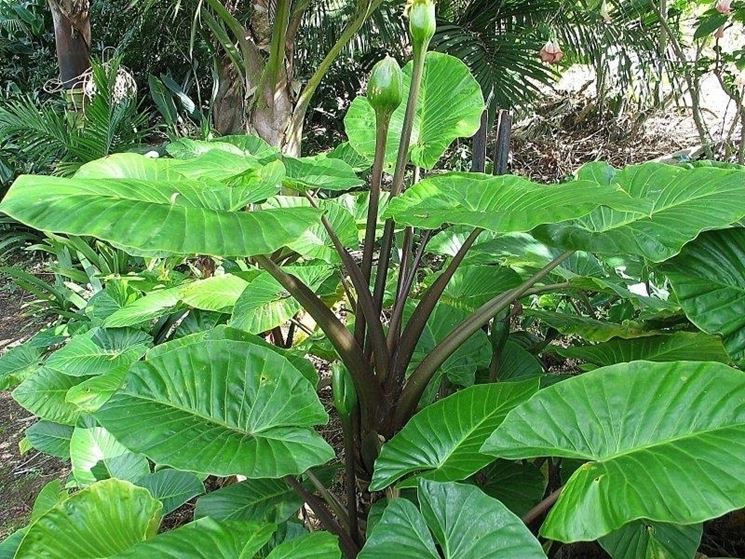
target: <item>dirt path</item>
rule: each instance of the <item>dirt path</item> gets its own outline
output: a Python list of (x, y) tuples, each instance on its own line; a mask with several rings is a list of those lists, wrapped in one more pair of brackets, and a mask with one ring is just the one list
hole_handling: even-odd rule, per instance
[[(34, 423), (34, 416), (16, 404), (12, 399), (9, 392), (0, 392), (0, 540), (25, 524), (37, 494), (46, 483), (54, 479), (65, 479), (69, 471), (68, 466), (55, 458), (43, 455), (35, 451), (31, 451), (21, 456), (19, 443), (23, 437), (25, 429)], [(22, 307), (31, 297), (15, 289), (14, 285), (6, 278), (0, 278), (0, 353), (4, 353), (10, 347), (31, 336), (40, 327), (32, 317), (24, 316)]]

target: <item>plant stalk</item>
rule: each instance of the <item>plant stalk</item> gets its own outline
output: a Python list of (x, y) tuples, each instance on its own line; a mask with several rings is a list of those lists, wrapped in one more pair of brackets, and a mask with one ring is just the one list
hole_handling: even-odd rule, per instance
[(368, 363), (362, 359), (362, 349), (356, 342), (353, 336), (336, 316), (311, 289), (296, 277), (286, 273), (266, 256), (256, 256), (255, 261), (284, 287), (302, 306), (313, 318), (327, 336), (349, 370), (360, 398), (363, 417), (363, 422), (367, 423), (372, 419), (364, 415), (366, 411), (378, 409), (382, 400), (382, 393), (377, 383), (374, 379), (374, 375)]
[(487, 323), (491, 318), (504, 309), (517, 299), (526, 295), (534, 284), (546, 277), (550, 272), (573, 254), (574, 251), (567, 251), (556, 258), (518, 287), (503, 293), (484, 304), (459, 325), (428, 354), (409, 378), (403, 390), (400, 401), (395, 413), (393, 425), (394, 432), (402, 427), (414, 412), (419, 401), (427, 385), (443, 362), (474, 333)]
[(525, 514), (522, 518), (523, 522), (528, 525), (535, 521), (548, 511), (555, 503), (558, 499), (562, 491), (563, 487), (561, 487), (554, 491)]
[(358, 544), (361, 543), (360, 538), (357, 515), (357, 506), (356, 483), (355, 460), (354, 429), (352, 421), (352, 416), (341, 419), (342, 426), (345, 461), (345, 483), (347, 506), (348, 525), (352, 537)]
[(341, 527), (327, 508), (322, 500), (306, 490), (301, 483), (291, 476), (285, 476), (285, 481), (308, 505), (322, 524), (330, 531), (338, 536), (346, 559), (354, 559), (358, 554), (360, 550), (359, 546), (354, 542), (349, 534)]
[[(362, 274), (369, 289), (372, 270), (372, 265), (380, 199), (382, 176), (385, 159), (385, 151), (390, 119), (390, 115), (382, 113), (376, 116), (376, 146), (370, 186), (370, 192), (361, 268)], [(364, 346), (364, 342), (366, 327), (365, 321), (357, 320), (355, 324), (355, 338), (360, 346)]]
[(451, 278), (464, 259), (466, 254), (484, 229), (476, 228), (469, 235), (452, 259), (447, 267), (423, 295), (402, 333), (395, 359), (399, 376), (407, 368), (413, 355), (416, 345), (419, 340), (429, 318)]
[[(412, 76), (399, 146), (397, 160), (390, 193), (391, 197), (395, 197), (402, 191), (408, 159), (413, 122), (415, 116), (426, 56), (426, 49), (416, 49), (414, 53)], [(378, 261), (378, 267), (373, 298), (379, 311), (381, 311), (393, 240), (395, 226), (392, 219), (388, 219), (385, 223)]]

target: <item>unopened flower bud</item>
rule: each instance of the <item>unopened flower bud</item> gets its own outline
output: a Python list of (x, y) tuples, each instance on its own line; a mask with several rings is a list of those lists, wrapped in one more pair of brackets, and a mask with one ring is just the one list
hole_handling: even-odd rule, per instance
[(332, 368), (332, 376), (331, 380), (334, 406), (339, 414), (343, 419), (349, 418), (358, 405), (357, 394), (350, 374), (344, 365), (336, 362)]
[(560, 47), (556, 41), (549, 40), (543, 47), (540, 51), (539, 56), (542, 61), (551, 64), (558, 64), (562, 59), (564, 55)]
[(403, 95), (402, 72), (396, 60), (390, 56), (386, 56), (385, 58), (376, 63), (371, 72), (367, 87), (367, 98), (369, 103), (377, 113), (388, 114), (392, 114), (401, 103)]
[(724, 26), (720, 26), (713, 34), (713, 36), (717, 39), (723, 39), (725, 34), (725, 28)]
[(407, 11), (409, 22), (409, 31), (411, 36), (412, 44), (415, 50), (420, 49), (426, 50), (435, 32), (436, 28), (435, 5), (433, 0), (409, 0), (407, 7)]

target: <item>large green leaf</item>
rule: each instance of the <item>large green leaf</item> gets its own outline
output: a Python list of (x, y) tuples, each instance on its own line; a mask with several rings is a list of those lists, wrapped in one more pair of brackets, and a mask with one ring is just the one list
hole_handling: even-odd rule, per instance
[(497, 460), (479, 472), (475, 479), (482, 490), (490, 496), (498, 500), (517, 515), (523, 515), (527, 512), (542, 499), (548, 481), (539, 468), (530, 462), (515, 462), (504, 460)]
[(121, 444), (104, 428), (96, 426), (94, 422), (87, 421), (85, 425), (76, 426), (72, 435), (70, 443), (70, 455), (72, 474), (76, 482), (83, 487), (104, 479), (115, 478), (135, 482), (150, 472), (147, 460), (144, 456), (133, 453)]
[[(487, 367), (491, 356), (491, 351), (487, 336), (483, 330), (478, 330), (461, 345), (442, 365), (438, 370), (438, 375), (431, 381), (424, 399), (429, 400), (427, 395), (432, 396), (437, 392), (441, 375), (446, 375), (449, 381), (461, 386), (469, 386), (474, 383), (476, 370), (480, 367)], [(451, 332), (468, 317), (468, 311), (452, 307), (446, 304), (442, 303), (437, 305), (428, 320), (424, 330), (416, 345), (408, 371), (413, 371), (430, 352)]]
[(453, 307), (472, 312), (492, 298), (501, 293), (518, 286), (521, 282), (520, 276), (510, 268), (490, 266), (460, 266), (448, 283), (439, 301)]
[(146, 489), (137, 487), (127, 482), (111, 479), (90, 486), (56, 505), (34, 522), (27, 531), (16, 554), (15, 559), (99, 559), (111, 557), (137, 543), (153, 536), (157, 531), (161, 516), (161, 504), (151, 496)]
[(152, 319), (164, 314), (180, 303), (201, 310), (221, 312), (230, 312), (254, 274), (227, 274), (217, 275), (206, 279), (186, 282), (178, 286), (153, 291), (140, 298), (133, 301), (111, 314), (105, 321), (106, 327), (115, 327), (132, 326)]
[(280, 158), (280, 153), (278, 149), (269, 145), (266, 141), (257, 136), (247, 135), (227, 135), (208, 141), (183, 138), (169, 144), (166, 148), (167, 153), (177, 159), (190, 159), (211, 151), (218, 150), (234, 154), (243, 154), (252, 156), (262, 163), (267, 163)]
[(208, 517), (190, 523), (171, 531), (162, 533), (149, 540), (141, 542), (125, 551), (111, 557), (118, 559), (227, 559), (250, 558), (254, 556), (253, 550), (259, 548), (269, 540), (276, 527), (269, 524), (250, 523), (225, 521), (219, 522)]
[(684, 526), (639, 520), (629, 523), (618, 530), (600, 539), (600, 543), (613, 559), (693, 559), (700, 544), (702, 533), (702, 524), (697, 524)]
[(537, 318), (554, 328), (564, 335), (575, 335), (589, 341), (598, 342), (605, 342), (613, 338), (632, 339), (659, 334), (659, 332), (650, 329), (642, 323), (637, 321), (625, 321), (621, 324), (568, 313), (546, 311), (535, 309), (525, 309), (526, 316)]
[[(318, 211), (312, 208), (301, 208), (239, 212), (226, 210), (216, 203), (218, 196), (210, 194), (202, 184), (186, 181), (170, 182), (123, 179), (73, 179), (28, 175), (17, 178), (0, 205), (0, 211), (27, 225), (44, 231), (91, 236), (106, 240), (133, 252), (176, 254), (203, 254), (226, 257), (235, 257), (271, 253), (296, 238), (318, 221)], [(222, 185), (216, 192), (221, 193), (230, 187)]]
[(603, 343), (583, 346), (556, 347), (556, 352), (565, 357), (577, 359), (600, 366), (605, 366), (619, 363), (639, 360), (658, 361), (715, 361), (727, 363), (730, 359), (725, 351), (721, 340), (717, 337), (695, 332), (677, 332), (677, 333), (630, 339), (615, 338)]
[[(283, 324), (301, 310), (301, 305), (267, 272), (261, 272), (244, 290), (236, 302), (229, 322), (229, 326), (251, 333), (261, 333)], [(314, 290), (318, 289), (324, 281), (334, 272), (330, 266), (314, 266), (288, 266), (284, 268), (286, 272), (296, 276)]]
[[(320, 220), (317, 224), (309, 228), (298, 238), (288, 243), (288, 247), (309, 259), (318, 259), (331, 263), (340, 263), (340, 258), (327, 231)], [(354, 216), (350, 212), (348, 208), (334, 200), (321, 200), (316, 203), (324, 213), (343, 246), (356, 250), (358, 246), (358, 231)], [(293, 208), (298, 207), (309, 207), (310, 203), (307, 199), (297, 196), (277, 196), (267, 202), (267, 207)]]
[(328, 417), (317, 397), (311, 383), (284, 357), (269, 349), (254, 344), (224, 340), (207, 340), (158, 353), (137, 364), (130, 370), (127, 386), (110, 400), (94, 415), (126, 447), (144, 454), (157, 463), (169, 465), (175, 468), (223, 476), (241, 474), (251, 478), (276, 478), (291, 474), (298, 474), (333, 457), (333, 451), (314, 430), (313, 426), (326, 422)]
[(739, 361), (745, 358), (745, 228), (705, 233), (684, 248), (679, 256), (664, 264), (663, 268), (671, 282), (673, 290), (688, 318), (703, 331), (722, 336), (726, 349), (733, 358)]
[(194, 344), (200, 344), (204, 340), (229, 340), (249, 343), (266, 348), (286, 358), (316, 387), (318, 380), (318, 373), (312, 362), (305, 358), (304, 353), (297, 350), (291, 350), (280, 348), (268, 342), (262, 337), (248, 333), (242, 330), (221, 325), (211, 329), (188, 335), (153, 348), (147, 353), (147, 359), (151, 359), (168, 351)]
[(545, 388), (511, 412), (482, 447), (482, 452), (509, 459), (518, 459), (550, 456), (587, 460), (572, 475), (541, 529), (546, 537), (563, 542), (593, 540), (606, 535), (632, 521), (643, 518), (661, 522), (687, 524), (697, 523), (745, 506), (745, 480), (741, 474), (745, 465), (745, 407), (741, 398), (745, 388), (745, 373), (719, 363), (695, 362), (660, 363), (638, 361), (605, 367)]
[[(426, 58), (411, 138), (410, 157), (413, 164), (428, 169), (432, 169), (454, 139), (461, 137), (470, 137), (478, 130), (484, 105), (481, 89), (465, 64), (457, 58), (442, 53), (428, 52)], [(346, 134), (353, 149), (372, 161), (375, 151), (375, 112), (365, 97), (359, 95), (353, 101), (344, 120)], [(389, 166), (395, 163), (402, 129), (406, 103), (402, 103), (392, 115), (386, 148), (386, 161)], [(403, 80), (404, 92), (408, 93), (413, 65), (409, 63), (403, 68)]]
[(660, 262), (677, 254), (685, 244), (706, 230), (725, 228), (745, 217), (745, 170), (708, 167), (685, 168), (654, 163), (626, 167), (613, 176), (611, 183), (624, 189), (641, 205), (650, 203), (650, 211), (643, 215), (602, 208), (575, 222), (541, 228), (539, 237), (553, 245), (611, 255), (636, 254), (654, 262)]
[(0, 357), (0, 390), (7, 390), (15, 387), (37, 370), (42, 361), (39, 349), (34, 347), (29, 344), (23, 344), (9, 350)]
[(128, 369), (121, 368), (112, 372), (90, 378), (72, 387), (66, 392), (65, 397), (66, 402), (73, 405), (80, 411), (86, 413), (93, 413), (99, 409), (113, 394), (121, 388), (124, 384)]
[(13, 391), (12, 396), (21, 406), (43, 419), (54, 422), (67, 425), (75, 425), (81, 411), (73, 404), (66, 402), (65, 398), (68, 390), (84, 381), (86, 377), (72, 377), (48, 368), (42, 368), (35, 374), (27, 379)]
[[(388, 506), (369, 537), (360, 555), (360, 559), (388, 559), (394, 557), (398, 559), (460, 559), (546, 559), (540, 545), (520, 519), (498, 501), (489, 497), (474, 486), (421, 480), (417, 492), (421, 511), (411, 502), (401, 498), (393, 500)], [(435, 541), (443, 554), (438, 553)]]
[(539, 360), (515, 341), (508, 339), (501, 351), (499, 355), (499, 361), (495, 378), (501, 381), (507, 381), (518, 380), (542, 375), (544, 371), (543, 366)]
[(121, 350), (103, 348), (94, 342), (89, 333), (70, 338), (66, 345), (49, 356), (46, 362), (47, 368), (72, 376), (92, 376), (101, 375), (123, 369), (128, 369), (130, 365), (137, 361), (145, 354), (147, 347), (143, 344), (137, 344)]
[(250, 479), (218, 489), (198, 499), (195, 511), (195, 518), (208, 516), (220, 520), (252, 520), (273, 522), (278, 524), (287, 520), (298, 511), (303, 501), (285, 481), (280, 479)]
[(188, 472), (166, 468), (146, 475), (137, 480), (137, 485), (144, 487), (163, 504), (163, 514), (167, 515), (191, 499), (205, 492), (204, 484), (195, 474)]
[[(385, 443), (376, 461), (370, 489), (374, 491), (381, 490), (408, 474), (416, 473), (417, 477), (439, 481), (456, 481), (465, 479), (487, 465), (493, 458), (480, 453), (481, 445), (501, 422), (510, 410), (534, 394), (539, 388), (538, 378), (524, 382), (487, 384), (472, 386), (426, 407), (412, 418), (392, 439)], [(404, 484), (411, 486), (414, 479)]]
[(313, 532), (290, 540), (282, 543), (276, 547), (267, 555), (267, 559), (341, 559), (341, 554), (338, 543), (337, 538), (328, 532)]
[(25, 432), (25, 436), (31, 446), (38, 451), (66, 460), (70, 458), (70, 442), (73, 432), (73, 428), (68, 425), (63, 425), (49, 421), (41, 420), (28, 428)]
[(114, 312), (105, 319), (104, 326), (113, 328), (118, 327), (134, 326), (161, 316), (170, 310), (178, 304), (180, 300), (180, 292), (179, 287), (169, 287), (171, 288), (156, 289), (137, 299), (127, 304)]
[(561, 222), (581, 217), (602, 206), (609, 206), (630, 211), (645, 212), (647, 208), (645, 201), (634, 200), (616, 186), (603, 186), (590, 181), (579, 180), (557, 185), (541, 185), (520, 177), (507, 175), (497, 176), (479, 173), (450, 172), (426, 178), (389, 202), (384, 216), (392, 218), (402, 224), (431, 229), (435, 229), (445, 224), (479, 227), (496, 233), (526, 232), (542, 224)]
[(339, 159), (330, 158), (321, 155), (317, 156), (297, 158), (287, 157), (283, 158), (286, 170), (286, 174), (283, 184), (288, 187), (302, 191), (321, 189), (336, 191), (342, 191), (361, 186), (364, 182), (356, 174), (354, 169), (347, 163)]

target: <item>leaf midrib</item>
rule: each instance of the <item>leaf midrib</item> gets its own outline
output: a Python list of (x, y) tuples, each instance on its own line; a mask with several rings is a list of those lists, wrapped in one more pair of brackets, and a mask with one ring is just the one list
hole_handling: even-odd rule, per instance
[(674, 444), (679, 441), (702, 436), (720, 431), (738, 427), (745, 428), (745, 420), (738, 423), (728, 424), (711, 429), (707, 429), (685, 434), (661, 441), (636, 447), (601, 458), (591, 457), (592, 461), (602, 464), (608, 462), (639, 452), (647, 451), (656, 447)]

